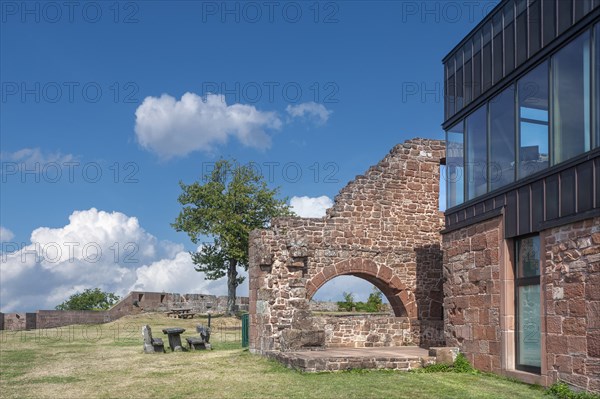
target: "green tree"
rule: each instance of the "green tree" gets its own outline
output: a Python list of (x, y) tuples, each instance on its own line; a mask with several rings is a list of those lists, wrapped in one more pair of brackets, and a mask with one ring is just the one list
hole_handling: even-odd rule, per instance
[(378, 312), (382, 310), (383, 304), (382, 293), (377, 287), (373, 286), (372, 292), (370, 294), (367, 301), (366, 306), (366, 310), (369, 312)]
[(92, 289), (86, 289), (82, 292), (70, 296), (69, 299), (56, 307), (57, 310), (107, 310), (120, 300), (120, 297), (112, 293), (103, 292), (98, 288)]
[(236, 287), (244, 280), (238, 274), (237, 267), (248, 270), (248, 245), (249, 233), (253, 230), (267, 227), (273, 217), (293, 215), (284, 199), (277, 199), (278, 189), (269, 189), (263, 178), (250, 165), (242, 166), (227, 160), (219, 160), (212, 171), (204, 176), (204, 185), (197, 182), (187, 185), (180, 182), (182, 192), (178, 199), (183, 208), (172, 226), (178, 231), (186, 232), (194, 244), (198, 244), (203, 236), (210, 236), (214, 241), (201, 245), (198, 252), (190, 252), (197, 271), (205, 273), (206, 279), (215, 280), (227, 276), (228, 284), (228, 293), (227, 314), (235, 314)]
[(345, 311), (352, 311), (353, 307), (355, 307), (354, 297), (353, 293), (343, 292), (343, 296), (344, 300), (342, 301), (337, 302), (338, 306), (339, 309)]

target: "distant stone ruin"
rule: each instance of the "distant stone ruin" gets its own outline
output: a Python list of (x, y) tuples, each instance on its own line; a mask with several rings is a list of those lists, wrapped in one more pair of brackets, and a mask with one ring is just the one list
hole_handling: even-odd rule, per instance
[[(106, 311), (74, 311), (52, 310), (39, 310), (35, 312), (0, 313), (0, 330), (27, 330), (58, 327), (75, 324), (97, 324), (110, 322), (127, 315), (138, 314), (144, 312), (165, 312), (170, 309), (180, 307), (191, 308), (194, 313), (225, 313), (227, 306), (227, 297), (202, 294), (187, 294), (132, 291), (110, 309)], [(248, 297), (237, 297), (236, 304), (239, 310), (248, 311)]]

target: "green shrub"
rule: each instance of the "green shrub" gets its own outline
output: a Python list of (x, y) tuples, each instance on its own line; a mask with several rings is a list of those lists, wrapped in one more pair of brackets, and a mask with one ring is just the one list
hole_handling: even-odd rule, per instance
[(435, 364), (427, 366), (423, 368), (414, 370), (415, 372), (424, 373), (449, 372), (478, 374), (478, 370), (474, 369), (466, 358), (463, 353), (459, 353), (457, 357), (452, 365), (440, 364)]
[(557, 382), (550, 386), (547, 391), (548, 394), (553, 396), (558, 399), (600, 399), (600, 395), (584, 392), (576, 392), (572, 390), (566, 383), (562, 382)]
[(464, 355), (465, 354), (459, 353), (453, 364), (453, 370), (454, 372), (463, 373), (477, 373), (477, 370), (472, 366)]

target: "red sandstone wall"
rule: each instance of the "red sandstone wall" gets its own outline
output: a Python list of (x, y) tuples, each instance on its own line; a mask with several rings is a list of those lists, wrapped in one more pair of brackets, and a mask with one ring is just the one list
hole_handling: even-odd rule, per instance
[(444, 259), (444, 297), (446, 342), (450, 346), (458, 346), (477, 369), (505, 374), (528, 381), (548, 385), (558, 380), (562, 380), (577, 388), (600, 393), (600, 217), (543, 231), (540, 235), (542, 266), (541, 274), (542, 304), (542, 359), (541, 376), (514, 371), (514, 288), (512, 270), (513, 240), (502, 240), (502, 216), (443, 235)]
[(98, 324), (112, 321), (108, 312), (100, 311), (71, 311), (49, 310), (39, 310), (37, 313), (37, 329), (58, 327), (75, 324)]
[(447, 346), (458, 346), (477, 369), (490, 372), (501, 370), (501, 351), (500, 342), (501, 338), (500, 319), (500, 269), (499, 265), (501, 228), (501, 217), (443, 235), (445, 285), (444, 290), (445, 329)]
[[(250, 239), (250, 349), (262, 353), (287, 347), (286, 334), (297, 337), (318, 327), (310, 322), (308, 301), (325, 282), (339, 275), (348, 274), (362, 277), (377, 286), (386, 295), (397, 316), (408, 316), (413, 324), (425, 328), (441, 328), (442, 283), (440, 233), (443, 222), (439, 210), (439, 164), (444, 152), (443, 142), (435, 140), (413, 139), (395, 147), (383, 160), (343, 188), (336, 197), (334, 206), (321, 219), (291, 218), (273, 220), (271, 229), (252, 232)], [(434, 344), (421, 339), (423, 345)]]
[(546, 364), (550, 381), (562, 380), (577, 387), (600, 393), (600, 218), (596, 218), (548, 230), (543, 233), (545, 248), (545, 267), (542, 279), (542, 288), (545, 294), (546, 312), (546, 347), (547, 353)]
[(25, 313), (4, 313), (4, 330), (26, 330), (25, 317)]

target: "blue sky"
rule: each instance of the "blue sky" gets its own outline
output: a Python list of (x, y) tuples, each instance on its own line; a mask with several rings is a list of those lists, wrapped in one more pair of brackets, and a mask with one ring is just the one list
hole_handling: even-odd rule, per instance
[[(157, 289), (156, 281), (164, 281), (164, 291), (224, 291), (222, 283), (188, 282), (164, 273), (191, 268), (183, 255), (194, 247), (185, 234), (176, 232), (169, 226), (178, 213), (178, 181), (193, 182), (220, 156), (257, 164), (273, 186), (280, 186), (282, 195), (293, 198), (299, 212), (322, 212), (342, 186), (382, 158), (396, 144), (412, 137), (442, 138), (442, 57), (492, 9), (496, 1), (435, 1), (241, 2), (169, 1), (25, 2), (1, 1), (0, 37), (2, 187), (1, 191), (2, 261), (0, 307), (4, 310), (52, 307), (70, 294), (93, 285), (120, 292), (132, 288)], [(56, 262), (14, 254), (31, 249), (35, 242), (42, 243), (32, 250), (50, 252), (58, 242), (60, 255), (43, 254)], [(334, 284), (322, 299), (335, 299), (344, 284)], [(103, 249), (102, 259), (92, 262), (90, 249)], [(67, 257), (64, 242), (76, 242), (71, 258)], [(199, 278), (186, 273), (183, 279)]]

